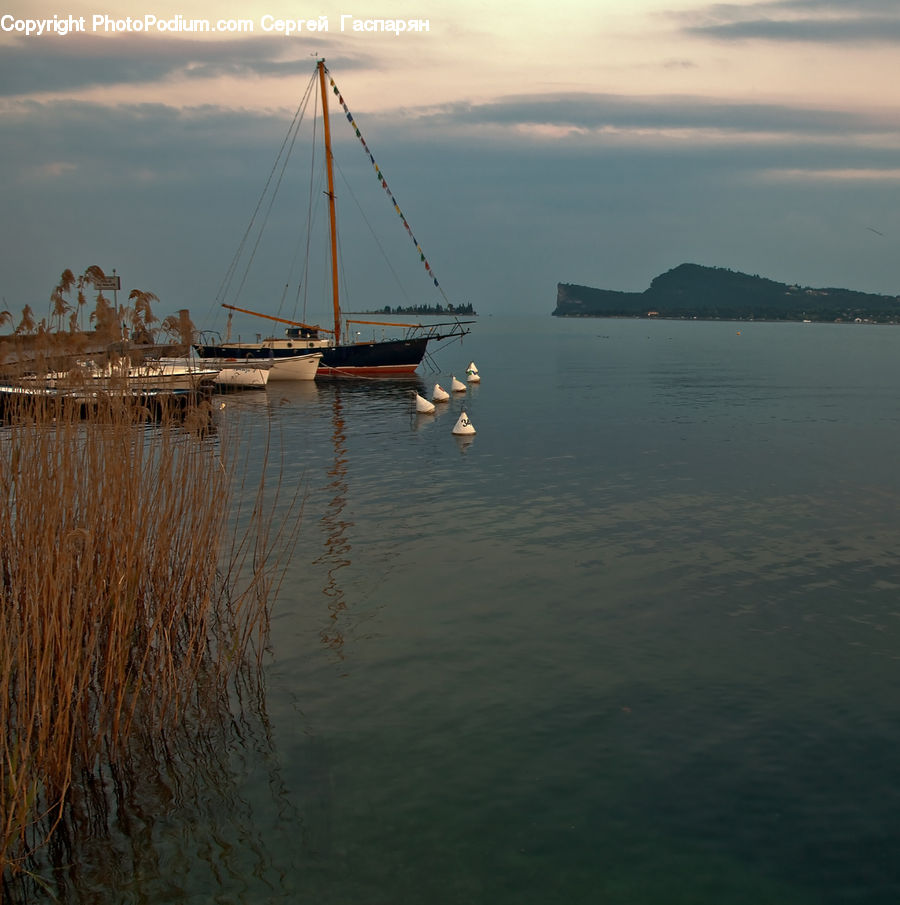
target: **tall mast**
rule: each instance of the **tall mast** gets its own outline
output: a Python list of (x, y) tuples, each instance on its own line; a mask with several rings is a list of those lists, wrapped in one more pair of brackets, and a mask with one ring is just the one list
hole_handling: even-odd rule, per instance
[(341, 317), (339, 295), (336, 220), (333, 167), (333, 156), (331, 146), (328, 99), (326, 85), (324, 60), (318, 60), (317, 64), (322, 102), (326, 166), (328, 189), (331, 254), (334, 319), (334, 343), (339, 345), (341, 337)]

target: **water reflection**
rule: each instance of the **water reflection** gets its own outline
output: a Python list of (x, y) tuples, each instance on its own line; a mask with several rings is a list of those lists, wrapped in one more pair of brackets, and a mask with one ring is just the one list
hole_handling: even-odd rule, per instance
[(344, 635), (339, 620), (340, 614), (347, 608), (345, 593), (337, 578), (341, 569), (351, 564), (350, 556), (351, 546), (346, 533), (354, 524), (344, 518), (348, 492), (347, 471), (348, 462), (346, 429), (344, 418), (344, 406), (341, 389), (336, 387), (332, 400), (332, 423), (331, 438), (333, 449), (333, 463), (327, 472), (329, 479), (325, 487), (332, 496), (321, 519), (321, 524), (325, 537), (323, 554), (313, 561), (315, 565), (325, 565), (327, 579), (322, 591), (328, 601), (330, 624), (319, 633), (323, 643), (343, 658)]
[[(270, 728), (262, 669), (247, 666), (230, 689), (223, 688), (214, 669), (198, 677), (195, 699), (187, 706), (182, 723), (163, 732), (149, 726), (134, 735), (120, 757), (98, 766), (89, 781), (73, 786), (73, 795), (47, 850), (35, 852), (30, 874), (4, 888), (9, 901), (42, 901), (44, 895), (52, 895), (56, 901), (72, 903), (201, 901), (227, 877), (233, 878), (252, 899), (281, 886), (285, 868), (274, 860), (284, 846), (273, 842), (300, 821), (284, 780)], [(274, 825), (266, 825), (259, 817), (266, 797), (275, 816)]]
[(458, 449), (461, 455), (464, 455), (472, 444), (474, 440), (474, 435), (454, 435), (453, 439), (455, 440)]

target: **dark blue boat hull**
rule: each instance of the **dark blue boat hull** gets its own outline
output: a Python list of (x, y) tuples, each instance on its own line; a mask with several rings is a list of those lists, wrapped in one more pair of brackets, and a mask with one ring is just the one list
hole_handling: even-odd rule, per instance
[(345, 376), (393, 376), (413, 374), (424, 357), (429, 337), (368, 342), (330, 347), (308, 347), (280, 345), (211, 345), (195, 344), (194, 349), (201, 358), (215, 358), (239, 360), (269, 360), (319, 352), (323, 354), (316, 376), (334, 377)]

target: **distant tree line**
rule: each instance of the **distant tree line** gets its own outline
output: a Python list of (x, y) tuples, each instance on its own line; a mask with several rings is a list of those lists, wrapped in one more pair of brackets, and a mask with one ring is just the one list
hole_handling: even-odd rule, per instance
[(477, 316), (471, 303), (456, 305), (449, 303), (446, 307), (440, 304), (435, 305), (391, 306), (384, 306), (380, 313), (387, 314), (443, 315), (462, 315)]

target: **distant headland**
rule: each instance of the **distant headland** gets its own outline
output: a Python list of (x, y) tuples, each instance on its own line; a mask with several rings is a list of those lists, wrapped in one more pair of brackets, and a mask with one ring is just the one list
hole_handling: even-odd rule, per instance
[(651, 317), (708, 320), (765, 320), (835, 322), (900, 323), (900, 296), (879, 295), (838, 288), (813, 288), (785, 284), (723, 268), (684, 263), (652, 280), (649, 288), (642, 292), (628, 292), (599, 289), (564, 283), (558, 283), (557, 303), (552, 315), (559, 317)]

